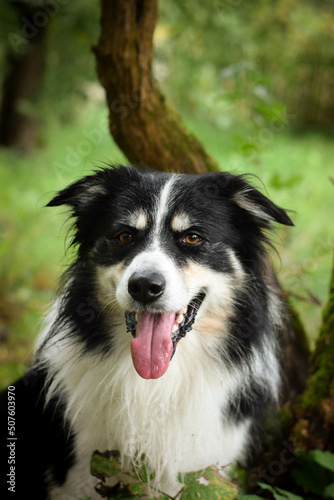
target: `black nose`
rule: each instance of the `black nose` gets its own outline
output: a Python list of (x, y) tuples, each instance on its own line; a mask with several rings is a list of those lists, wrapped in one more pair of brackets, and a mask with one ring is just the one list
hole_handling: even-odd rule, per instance
[(128, 290), (130, 294), (135, 300), (140, 302), (145, 305), (154, 301), (158, 299), (162, 295), (164, 291), (166, 286), (166, 282), (164, 278), (161, 274), (153, 272), (154, 273), (146, 274), (145, 275), (135, 272), (130, 278), (128, 284)]

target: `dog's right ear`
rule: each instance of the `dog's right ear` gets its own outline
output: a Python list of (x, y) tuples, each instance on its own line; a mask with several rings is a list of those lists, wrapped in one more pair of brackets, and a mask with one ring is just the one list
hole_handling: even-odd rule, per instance
[(73, 183), (59, 192), (46, 206), (51, 207), (64, 205), (68, 205), (71, 210), (71, 215), (75, 220), (73, 224), (74, 234), (72, 245), (80, 244), (80, 252), (90, 249), (94, 243), (94, 239), (98, 232), (99, 225), (105, 216), (108, 209), (110, 201), (114, 198), (116, 191), (122, 183), (128, 184), (130, 177), (134, 175), (132, 167), (122, 167), (112, 168), (99, 169), (95, 174), (87, 176)]
[(83, 209), (87, 207), (98, 198), (107, 194), (107, 192), (104, 186), (101, 176), (101, 172), (96, 173), (98, 174), (88, 176), (77, 181), (62, 190), (53, 198), (50, 201), (46, 206), (51, 207), (63, 205), (68, 205), (72, 207), (75, 213), (79, 212)]
[(46, 206), (51, 207), (65, 205), (72, 207), (74, 216), (80, 216), (95, 202), (101, 200), (105, 197), (110, 197), (115, 192), (115, 188), (123, 183), (127, 186), (130, 181), (136, 182), (138, 175), (137, 170), (129, 166), (123, 166), (119, 165), (115, 166), (110, 165), (109, 167), (99, 169), (93, 174), (80, 179), (62, 190), (53, 198), (50, 201)]

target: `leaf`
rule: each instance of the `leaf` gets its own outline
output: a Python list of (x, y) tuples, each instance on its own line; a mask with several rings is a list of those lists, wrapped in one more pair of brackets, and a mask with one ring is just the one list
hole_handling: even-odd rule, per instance
[(145, 488), (144, 484), (136, 482), (137, 483), (132, 483), (128, 485), (128, 488), (132, 495), (141, 495), (145, 494)]
[(316, 450), (312, 450), (309, 454), (312, 459), (317, 463), (323, 467), (331, 471), (334, 471), (334, 454), (327, 451)]
[(211, 467), (209, 467), (202, 471), (188, 473), (183, 476), (184, 487), (181, 494), (181, 500), (233, 500), (237, 498), (237, 488), (234, 484), (220, 476), (217, 470)]
[(286, 500), (284, 499), (293, 500), (303, 500), (303, 498), (288, 491), (281, 489), (277, 487), (273, 487), (265, 483), (258, 483), (260, 487), (271, 492), (276, 500)]
[(323, 496), (329, 498), (327, 497), (334, 498), (334, 483), (332, 483), (326, 487), (324, 491)]
[(105, 484), (101, 482), (95, 488), (96, 492), (103, 498), (105, 498), (111, 500), (133, 500), (134, 496), (130, 493), (126, 487), (122, 487), (121, 488), (119, 484), (112, 487), (108, 486)]
[(91, 474), (101, 479), (115, 476), (121, 472), (119, 461), (119, 453), (117, 452), (110, 451), (103, 453), (96, 451), (93, 455), (91, 462)]
[(259, 482), (258, 484), (262, 489), (270, 491), (271, 493), (275, 493), (275, 491), (273, 487), (265, 483), (263, 483)]
[(303, 497), (296, 495), (288, 491), (280, 489), (281, 488), (275, 487), (276, 491), (280, 493), (284, 496), (290, 500), (303, 500)]
[(247, 494), (245, 495), (238, 495), (237, 500), (263, 500), (263, 497), (257, 496), (259, 495), (251, 494), (247, 495)]
[(281, 495), (278, 493), (276, 491), (273, 487), (265, 483), (258, 483), (261, 488), (269, 491), (272, 493), (275, 499), (276, 500), (285, 500), (286, 498), (285, 496)]
[(286, 500), (286, 496), (280, 494), (276, 492), (274, 492), (273, 495), (275, 500)]
[(297, 459), (297, 468), (292, 471), (292, 475), (296, 483), (307, 491), (321, 496), (324, 490), (328, 483), (328, 473), (324, 468), (314, 461), (310, 454), (304, 453), (299, 453)]

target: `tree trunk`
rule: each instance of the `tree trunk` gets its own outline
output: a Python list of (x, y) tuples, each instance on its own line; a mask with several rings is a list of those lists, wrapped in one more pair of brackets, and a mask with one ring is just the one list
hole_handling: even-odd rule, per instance
[[(168, 106), (152, 75), (152, 60), (153, 36), (157, 15), (157, 0), (101, 0), (102, 9), (101, 26), (101, 35), (97, 45), (94, 49), (96, 55), (99, 78), (106, 91), (110, 115), (110, 132), (131, 163), (139, 165), (143, 164), (164, 171), (175, 171), (194, 174), (205, 173), (209, 170), (219, 169), (216, 162), (207, 154), (198, 140), (184, 129), (181, 118)], [(308, 350), (306, 346), (305, 333), (301, 325), (297, 320), (292, 324), (287, 306), (282, 333), (282, 339), (285, 361), (285, 381), (282, 393), (281, 403), (293, 400), (305, 389), (308, 366)], [(284, 293), (277, 281), (272, 269), (268, 266), (268, 276), (284, 300)]]
[(281, 299), (284, 306), (283, 313), (283, 322), (279, 340), (283, 351), (283, 383), (280, 398), (280, 405), (290, 404), (295, 401), (306, 388), (307, 379), (309, 374), (309, 366), (310, 350), (305, 330), (297, 312), (289, 301), (287, 295), (282, 288), (277, 279), (272, 267), (268, 266), (267, 273), (272, 285), (276, 290)]
[(328, 303), (323, 312), (323, 321), (313, 354), (312, 354), (310, 375), (307, 388), (296, 406), (294, 411), (296, 422), (292, 430), (291, 436), (291, 440), (299, 448), (307, 450), (318, 449), (322, 449), (334, 452), (334, 261), (330, 287), (330, 293)]
[(11, 33), (15, 45), (8, 49), (7, 58), (8, 73), (4, 79), (2, 91), (2, 104), (0, 112), (0, 144), (7, 147), (16, 147), (25, 153), (29, 153), (36, 147), (37, 139), (37, 123), (34, 113), (34, 103), (44, 72), (44, 42), (46, 30), (46, 25), (38, 28), (34, 25), (34, 15), (41, 12), (41, 7), (37, 8), (21, 1), (16, 1), (12, 3), (18, 14), (20, 22), (25, 28), (29, 37)]
[(179, 116), (169, 107), (152, 74), (153, 34), (157, 17), (157, 0), (102, 0), (101, 36), (95, 49), (99, 78), (105, 89), (110, 113), (110, 130), (116, 142), (132, 164), (143, 164), (164, 171), (177, 171), (189, 173), (201, 173), (218, 169), (216, 162), (208, 155), (197, 139), (186, 131)]

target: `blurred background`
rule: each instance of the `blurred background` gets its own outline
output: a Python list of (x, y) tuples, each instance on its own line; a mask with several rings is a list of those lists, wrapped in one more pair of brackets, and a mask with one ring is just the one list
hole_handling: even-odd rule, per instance
[[(161, 0), (159, 18), (155, 34), (154, 75), (172, 105), (182, 116), (189, 130), (194, 132), (224, 171), (256, 174), (255, 184), (280, 206), (290, 210), (296, 228), (285, 228), (276, 233), (274, 241), (280, 257), (273, 252), (272, 257), (279, 279), (301, 318), (312, 344), (317, 335), (323, 306), (327, 299), (334, 240), (333, 216), (334, 180), (334, 2), (309, 0), (210, 0), (203, 2), (196, 0)], [(34, 340), (41, 327), (43, 317), (56, 289), (59, 276), (71, 261), (72, 250), (67, 250), (68, 223), (63, 209), (43, 208), (55, 192), (74, 180), (89, 173), (103, 162), (126, 162), (125, 158), (110, 136), (104, 92), (97, 79), (92, 47), (99, 37), (99, 3), (88, 0), (4, 1), (0, 5), (0, 312), (0, 386), (5, 386), (23, 373), (31, 360)]]

